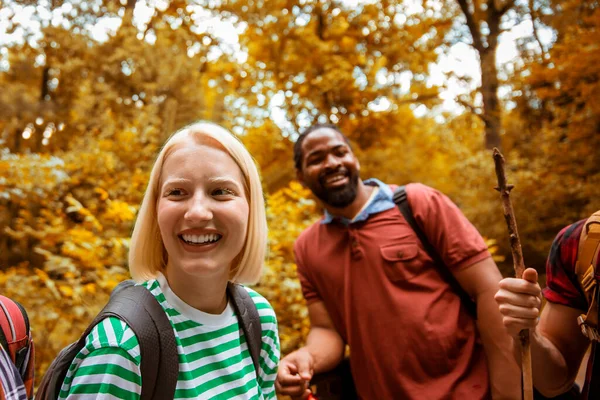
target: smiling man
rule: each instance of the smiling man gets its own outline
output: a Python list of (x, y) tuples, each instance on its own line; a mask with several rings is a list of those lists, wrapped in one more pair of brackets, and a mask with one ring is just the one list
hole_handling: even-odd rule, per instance
[[(311, 326), (306, 346), (288, 355), (280, 363), (276, 386), (279, 392), (300, 400), (309, 397), (308, 383), (314, 374), (332, 369), (341, 361), (346, 343), (350, 346), (350, 361), (357, 392), (361, 399), (499, 399), (520, 399), (520, 374), (512, 356), (511, 340), (503, 326), (494, 298), (501, 276), (481, 236), (452, 202), (441, 193), (421, 184), (406, 185), (408, 201), (418, 224), (446, 264), (436, 265), (393, 201), (393, 187), (375, 179), (361, 181), (359, 164), (346, 137), (333, 125), (315, 125), (300, 135), (294, 147), (294, 159), (298, 179), (315, 194), (325, 209), (324, 217), (304, 231), (295, 243), (296, 262), (304, 296), (307, 302)], [(448, 268), (465, 291), (477, 304), (478, 320), (474, 319), (440, 272), (440, 268)]]

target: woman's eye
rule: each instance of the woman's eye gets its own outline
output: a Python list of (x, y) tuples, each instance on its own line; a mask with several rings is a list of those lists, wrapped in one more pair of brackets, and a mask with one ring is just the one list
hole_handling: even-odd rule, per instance
[(235, 195), (235, 191), (234, 193), (232, 190), (225, 188), (220, 188), (213, 191), (213, 193), (214, 196), (231, 196)]
[(174, 188), (166, 191), (165, 196), (165, 197), (174, 196), (179, 196), (183, 195), (183, 191), (182, 189)]

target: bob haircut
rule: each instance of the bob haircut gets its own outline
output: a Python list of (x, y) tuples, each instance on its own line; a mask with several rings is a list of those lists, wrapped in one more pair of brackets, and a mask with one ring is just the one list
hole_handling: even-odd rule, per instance
[(155, 278), (159, 272), (163, 272), (169, 259), (161, 237), (157, 220), (157, 204), (159, 199), (160, 183), (163, 166), (166, 160), (178, 146), (186, 145), (190, 142), (219, 149), (229, 154), (239, 167), (244, 179), (244, 188), (249, 207), (249, 218), (245, 241), (240, 254), (233, 259), (228, 279), (236, 283), (253, 284), (259, 280), (266, 252), (267, 238), (267, 228), (264, 199), (258, 170), (252, 157), (238, 138), (225, 129), (213, 123), (201, 121), (187, 126), (174, 133), (166, 142), (158, 155), (151, 172), (148, 185), (142, 201), (132, 234), (129, 252), (129, 267), (132, 277), (139, 282)]

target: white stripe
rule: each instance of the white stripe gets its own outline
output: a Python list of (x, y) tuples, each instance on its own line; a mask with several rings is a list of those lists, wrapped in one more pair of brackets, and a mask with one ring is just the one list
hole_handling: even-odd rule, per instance
[[(138, 366), (131, 360), (125, 356), (118, 354), (97, 354), (91, 353), (88, 357), (84, 359), (82, 363), (80, 364), (80, 368), (87, 365), (107, 365), (107, 364), (120, 366), (130, 371), (138, 373), (140, 370)], [(124, 352), (126, 350), (120, 349)]]
[[(207, 391), (203, 392), (201, 397), (204, 399), (210, 399), (215, 397), (222, 393), (234, 388), (241, 387), (245, 385), (249, 382), (256, 379), (254, 369), (253, 369), (248, 373), (241, 379), (236, 380), (231, 382), (225, 382), (222, 384)], [(251, 386), (250, 391), (246, 392), (244, 398), (250, 398), (258, 395), (257, 384)], [(225, 376), (229, 374), (227, 370), (223, 368), (223, 370), (212, 371), (217, 376), (221, 375)], [(202, 377), (203, 381), (208, 374)], [(211, 379), (206, 378), (207, 381)]]
[(6, 307), (3, 302), (0, 302), (0, 307), (2, 308), (8, 322), (11, 332), (11, 340), (8, 342), (17, 340), (16, 335), (15, 329), (13, 324), (12, 319)]
[[(239, 331), (235, 331), (220, 337), (198, 342), (185, 346), (185, 350), (187, 354), (200, 350), (215, 347), (233, 340), (240, 340)], [(196, 331), (196, 334), (209, 334), (213, 332), (200, 331)], [(193, 335), (189, 335), (188, 337), (195, 336)], [(184, 338), (180, 336), (181, 340)]]
[(137, 360), (140, 356), (141, 352), (139, 344), (139, 341), (135, 335), (133, 331), (128, 326), (124, 332), (121, 342), (121, 344), (126, 342), (135, 337), (136, 346), (135, 346), (127, 351), (131, 356)]
[[(268, 345), (272, 350), (276, 350), (277, 348), (276, 341), (275, 343), (274, 339), (269, 336), (266, 336), (266, 335), (262, 337), (262, 343)], [(273, 332), (276, 334), (277, 334), (277, 332)], [(264, 330), (263, 331), (264, 333)]]
[[(265, 398), (269, 397), (269, 394), (273, 393), (275, 390), (275, 389), (274, 385), (266, 389), (262, 389), (262, 392)], [(271, 379), (274, 381), (276, 376), (276, 374), (274, 374)]]
[(269, 369), (273, 369), (277, 367), (277, 364), (273, 362), (269, 356), (269, 354), (263, 349), (261, 349), (260, 356), (260, 357), (264, 362)]
[[(129, 381), (119, 376), (105, 373), (97, 374), (76, 376), (72, 381), (71, 386), (76, 386), (90, 384), (112, 384), (121, 388), (129, 392), (141, 393), (141, 386), (135, 383)], [(132, 362), (126, 358), (118, 355), (106, 355), (94, 356), (93, 355), (83, 361), (79, 367), (80, 368), (88, 366), (96, 366), (104, 364), (118, 365), (138, 375), (138, 377), (141, 373), (140, 369)]]
[(93, 348), (98, 348), (99, 346), (99, 336), (97, 333), (97, 325), (90, 333), (87, 338), (87, 343), (92, 345)]
[[(115, 332), (111, 322), (109, 318), (105, 318), (101, 323), (106, 335), (108, 342), (109, 345), (116, 345), (117, 343), (116, 333)], [(122, 323), (122, 328), (123, 328), (125, 324), (121, 321), (120, 320), (118, 321)]]
[[(216, 362), (223, 361), (238, 354), (241, 354), (243, 351), (248, 349), (244, 343), (241, 347), (235, 347), (229, 350), (215, 354), (217, 355), (206, 356), (192, 362), (188, 362), (187, 364), (189, 371), (193, 371), (206, 365)], [(186, 351), (184, 354), (189, 354), (191, 353)]]
[[(121, 398), (108, 394), (77, 394), (75, 395), (70, 395), (66, 398), (69, 400), (121, 400)], [(135, 397), (139, 399), (139, 396)], [(134, 397), (132, 395), (132, 397), (130, 399)]]
[[(203, 325), (179, 331), (176, 331), (176, 335), (181, 339), (187, 339), (197, 335), (203, 335), (207, 334), (210, 335), (215, 333), (216, 331), (225, 330), (232, 327), (232, 326), (237, 325), (237, 334), (239, 337), (239, 331), (240, 329), (236, 319), (232, 319), (231, 323), (222, 326), (216, 327), (207, 326)], [(236, 331), (226, 334), (228, 336), (234, 334), (235, 336)], [(184, 319), (180, 322), (187, 322), (190, 320)]]
[[(196, 378), (188, 381), (179, 381), (177, 385), (178, 389), (190, 388), (192, 389), (219, 377), (231, 375), (235, 371), (241, 371), (243, 368), (252, 364), (252, 360), (248, 357), (243, 359), (237, 363), (224, 368), (211, 371)], [(212, 389), (207, 392), (203, 392), (202, 398), (212, 398), (206, 393), (211, 393), (215, 391), (220, 392), (225, 391), (232, 387), (237, 387), (251, 380), (248, 376), (255, 380), (254, 368), (252, 368), (250, 372), (242, 379), (238, 379), (234, 381), (222, 384)], [(215, 356), (206, 357), (207, 364), (221, 360), (219, 356)], [(223, 389), (224, 385), (228, 387)]]
[[(263, 380), (263, 382), (271, 381), (275, 381), (276, 375), (277, 377), (277, 372), (276, 372), (272, 374), (263, 374), (261, 369), (261, 377)], [(274, 389), (274, 386), (273, 387)]]

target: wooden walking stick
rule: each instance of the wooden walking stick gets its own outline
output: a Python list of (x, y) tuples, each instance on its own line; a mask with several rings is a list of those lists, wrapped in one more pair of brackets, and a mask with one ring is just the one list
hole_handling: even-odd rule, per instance
[[(509, 235), (514, 268), (516, 277), (521, 279), (525, 268), (520, 240), (518, 234), (516, 222), (513, 209), (510, 198), (510, 192), (514, 186), (506, 182), (505, 170), (504, 167), (505, 160), (499, 149), (493, 148), (493, 155), (498, 183), (498, 185), (495, 189), (499, 191), (501, 195), (504, 215), (508, 228)], [(533, 400), (532, 368), (529, 329), (524, 329), (519, 334), (521, 349), (523, 396), (523, 400)]]

